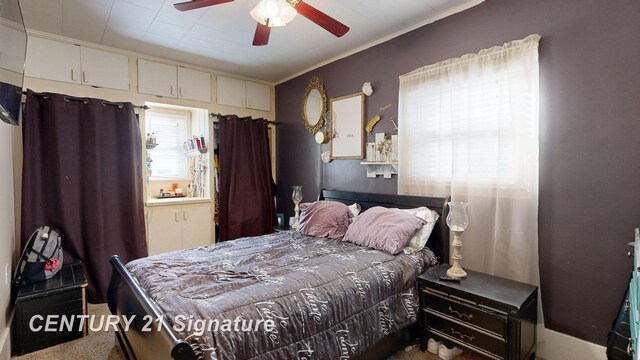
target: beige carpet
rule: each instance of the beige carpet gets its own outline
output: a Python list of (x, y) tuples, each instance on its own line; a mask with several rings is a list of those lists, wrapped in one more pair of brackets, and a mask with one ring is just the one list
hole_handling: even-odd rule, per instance
[[(12, 360), (30, 360), (53, 359), (78, 360), (92, 359), (99, 360), (122, 360), (123, 358), (115, 345), (115, 335), (111, 330), (104, 332), (90, 332), (88, 336), (58, 345), (21, 356), (16, 357), (12, 357)], [(88, 313), (92, 315), (105, 315), (110, 314), (106, 304), (96, 304), (98, 305), (88, 304)]]
[[(12, 357), (13, 360), (30, 360), (53, 359), (78, 360), (92, 359), (93, 360), (123, 360), (122, 356), (119, 351), (115, 346), (115, 336), (110, 330), (106, 332), (92, 332), (86, 337), (55, 346), (18, 357)], [(409, 351), (401, 351), (388, 360), (438, 360), (438, 356), (428, 353), (421, 353), (419, 346), (415, 346)], [(105, 303), (96, 305), (89, 304), (89, 314), (94, 315), (110, 314)], [(455, 360), (482, 360), (480, 356), (465, 352)]]

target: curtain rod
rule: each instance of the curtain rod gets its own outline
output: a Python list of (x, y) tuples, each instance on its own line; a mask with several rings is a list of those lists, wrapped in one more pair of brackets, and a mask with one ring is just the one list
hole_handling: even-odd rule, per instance
[[(220, 118), (225, 116), (225, 115), (218, 113), (210, 113), (209, 116), (211, 118), (216, 117)], [(264, 121), (270, 125), (278, 125), (280, 124), (274, 121), (271, 121), (267, 119), (263, 119), (262, 121)], [(242, 119), (241, 117), (238, 118)]]
[[(88, 102), (88, 98), (81, 97), (77, 97), (69, 96), (68, 95), (63, 98), (66, 100), (72, 100), (77, 101)], [(106, 101), (107, 100), (102, 100), (103, 105), (123, 106), (123, 103)], [(142, 109), (146, 110), (150, 109), (148, 106), (144, 105), (143, 106), (137, 105), (133, 105), (134, 108)], [(38, 96), (47, 97), (47, 93), (42, 93), (32, 92), (32, 94)], [(23, 91), (22, 94), (27, 96), (27, 92)]]

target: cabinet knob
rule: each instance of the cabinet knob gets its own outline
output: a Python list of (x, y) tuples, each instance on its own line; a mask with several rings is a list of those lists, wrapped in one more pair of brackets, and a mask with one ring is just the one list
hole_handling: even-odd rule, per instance
[(633, 255), (631, 251), (628, 251), (627, 255), (628, 257), (632, 257)]

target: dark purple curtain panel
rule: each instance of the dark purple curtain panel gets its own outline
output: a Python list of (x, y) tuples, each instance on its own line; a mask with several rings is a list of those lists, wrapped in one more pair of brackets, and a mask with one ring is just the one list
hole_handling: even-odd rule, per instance
[(220, 118), (219, 136), (220, 142), (220, 240), (224, 241), (249, 236), (257, 236), (273, 232), (273, 227), (276, 223), (274, 196), (274, 185), (271, 174), (270, 149), (269, 145), (268, 128), (266, 121), (241, 118), (232, 115)]
[(109, 258), (117, 253), (125, 262), (147, 255), (143, 201), (142, 152), (142, 143), (139, 125), (131, 103), (124, 103), (120, 106), (113, 105), (98, 99), (74, 99), (64, 95), (48, 93), (44, 96), (28, 91), (23, 126), (23, 145), (24, 151), (21, 237), (23, 246), (36, 225), (49, 225), (60, 230), (65, 263), (76, 261), (84, 262), (89, 281), (88, 300), (94, 303), (105, 302), (111, 270)]

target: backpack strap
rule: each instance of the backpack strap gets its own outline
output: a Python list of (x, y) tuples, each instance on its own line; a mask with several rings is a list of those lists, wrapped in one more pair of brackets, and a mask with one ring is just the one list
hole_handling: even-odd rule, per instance
[(37, 237), (41, 230), (40, 228), (37, 228), (31, 235), (28, 240), (24, 247), (19, 261), (14, 274), (14, 284), (19, 287), (21, 283), (21, 274), (24, 267), (23, 264), (26, 263), (30, 250), (33, 246), (33, 244), (37, 238)]
[(31, 252), (37, 255), (40, 259), (45, 261), (46, 262), (50, 262), (51, 258), (48, 257), (43, 254), (46, 248), (51, 236), (50, 236), (52, 231), (49, 226), (45, 226), (42, 230), (40, 236), (44, 241), (42, 246), (39, 250), (39, 251), (32, 248)]

